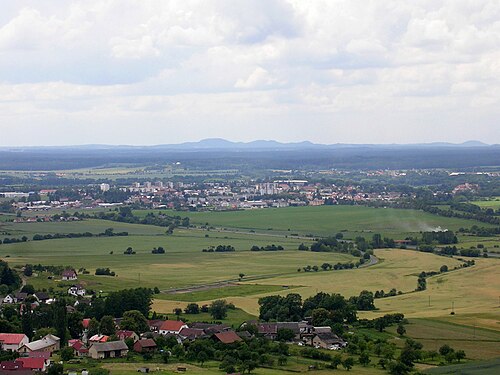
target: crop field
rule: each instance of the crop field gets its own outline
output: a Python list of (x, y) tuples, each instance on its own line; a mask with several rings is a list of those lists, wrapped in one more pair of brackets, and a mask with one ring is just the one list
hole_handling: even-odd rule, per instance
[[(142, 235), (122, 237), (109, 237), (45, 240), (0, 245), (0, 255), (14, 265), (23, 265), (29, 263), (49, 265), (68, 265), (77, 268), (86, 268), (92, 273), (98, 267), (108, 267), (119, 275), (115, 277), (82, 275), (81, 279), (88, 282), (89, 286), (94, 285), (94, 289), (109, 290), (140, 285), (148, 287), (158, 286), (162, 290), (229, 280), (236, 281), (240, 272), (245, 274), (245, 279), (252, 280), (296, 273), (297, 268), (310, 264), (317, 264), (356, 261), (351, 255), (331, 253), (317, 253), (303, 252), (296, 250), (301, 241), (289, 238), (270, 238), (240, 234), (219, 234), (211, 231), (209, 237), (205, 237), (205, 232), (193, 230), (176, 230), (174, 235)], [(226, 253), (210, 253), (202, 252), (203, 248), (220, 244), (230, 244), (236, 248), (236, 252)], [(253, 252), (248, 250), (254, 245), (265, 246), (270, 244), (275, 243), (283, 246), (286, 250), (275, 252)], [(150, 254), (153, 247), (163, 246), (167, 254)], [(123, 251), (130, 246), (136, 251), (136, 255), (124, 255)]]
[(403, 238), (408, 235), (422, 231), (430, 231), (439, 227), (443, 229), (457, 230), (461, 227), (470, 227), (474, 224), (484, 226), (489, 225), (472, 220), (442, 217), (415, 210), (389, 209), (373, 208), (362, 206), (321, 206), (317, 207), (292, 207), (276, 209), (262, 209), (239, 211), (213, 212), (186, 212), (179, 215), (190, 217), (192, 223), (203, 225), (207, 223), (211, 226), (226, 228), (235, 228), (248, 231), (253, 230), (297, 234), (332, 235), (338, 232), (344, 231), (346, 236), (353, 238), (357, 236), (371, 236), (371, 233), (379, 233), (397, 239)]
[(488, 208), (499, 209), (500, 207), (500, 197), (496, 196), (498, 197), (493, 197), (487, 200), (476, 201), (470, 202), (482, 208)]
[[(165, 235), (165, 228), (100, 220), (60, 223), (13, 223), (0, 221), (0, 231), (18, 237), (25, 235), (31, 239), (33, 234), (83, 232), (100, 233), (111, 226), (116, 232), (127, 231), (129, 236), (99, 237), (49, 240), (0, 245), (0, 257), (17, 267), (27, 264), (61, 265), (87, 269), (91, 274), (78, 276), (88, 289), (105, 292), (130, 287), (158, 287), (161, 291), (153, 302), (155, 312), (171, 314), (174, 307), (184, 308), (188, 302), (209, 303), (215, 299), (223, 298), (239, 307), (226, 318), (229, 325), (258, 316), (258, 299), (265, 295), (297, 293), (306, 298), (320, 291), (353, 296), (366, 289), (371, 291), (397, 289), (405, 294), (375, 300), (376, 311), (359, 313), (360, 318), (372, 318), (389, 313), (400, 312), (410, 319), (408, 334), (422, 342), (427, 350), (436, 348), (445, 342), (466, 352), (470, 359), (486, 359), (499, 356), (500, 279), (498, 275), (500, 259), (475, 258), (476, 266), (447, 272), (427, 279), (427, 291), (415, 292), (418, 274), (423, 271), (436, 271), (445, 264), (450, 270), (461, 264), (459, 260), (411, 250), (383, 249), (374, 251), (379, 263), (357, 269), (336, 271), (298, 272), (301, 267), (358, 260), (347, 254), (297, 251), (299, 243), (311, 243), (306, 234), (327, 235), (344, 231), (345, 237), (370, 236), (376, 232), (396, 239), (437, 227), (452, 229), (474, 225), (475, 221), (440, 217), (412, 210), (377, 209), (355, 206), (335, 206), (331, 207), (309, 207), (229, 212), (175, 213), (181, 216), (189, 216), (197, 228), (176, 229), (173, 235)], [(460, 235), (459, 247), (467, 248), (481, 243), (491, 251), (500, 243), (498, 237), (482, 238)], [(30, 278), (28, 282), (38, 288), (61, 290), (67, 285), (41, 274)], [(236, 252), (218, 253), (201, 252), (205, 247), (221, 245), (234, 245)], [(271, 244), (282, 245), (286, 250), (273, 252), (251, 252), (252, 245), (265, 246)], [(115, 277), (92, 275), (97, 267), (108, 267), (116, 273)], [(152, 248), (163, 246), (167, 254), (151, 254)], [(123, 251), (130, 246), (136, 251), (136, 255), (124, 255)], [(356, 367), (365, 374), (374, 373), (375, 369)], [(286, 370), (302, 369), (305, 364), (295, 364)], [(217, 229), (206, 230), (198, 227), (207, 223)], [(130, 373), (137, 370), (121, 368), (116, 373)], [(208, 365), (202, 372), (211, 371)], [(245, 274), (240, 281), (239, 273)], [(258, 369), (263, 374), (268, 370)]]
[[(410, 319), (408, 324), (405, 327), (407, 331), (406, 335), (422, 343), (426, 350), (438, 350), (442, 345), (447, 344), (456, 349), (460, 349), (465, 351), (469, 359), (479, 360), (483, 359), (492, 358), (500, 356), (500, 331), (496, 331), (475, 326), (464, 326), (452, 322), (448, 322), (432, 319), (419, 319)], [(387, 331), (397, 336), (396, 327), (387, 328)]]

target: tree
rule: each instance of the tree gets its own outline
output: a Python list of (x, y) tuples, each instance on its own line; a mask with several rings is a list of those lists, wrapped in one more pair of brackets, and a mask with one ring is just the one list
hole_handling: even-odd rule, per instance
[(448, 345), (449, 344), (445, 344), (439, 348), (439, 353), (443, 356), (445, 356), (451, 352), (452, 352), (455, 350)]
[(365, 351), (361, 353), (359, 357), (359, 362), (362, 366), (366, 367), (371, 361), (371, 360), (367, 352)]
[(21, 292), (23, 292), (29, 294), (33, 294), (35, 293), (35, 289), (33, 285), (27, 284), (26, 285), (25, 284), (21, 290)]
[(216, 300), (211, 303), (211, 304), (209, 309), (210, 313), (213, 318), (213, 319), (220, 320), (224, 319), (227, 315), (228, 307), (226, 300)]
[(288, 360), (287, 356), (283, 355), (280, 355), (278, 358), (278, 365), (280, 366), (284, 366), (286, 365)]
[(244, 273), (239, 273), (239, 280), (242, 280), (245, 275)]
[(197, 362), (200, 363), (201, 366), (203, 366), (204, 362), (209, 359), (207, 353), (204, 351), (199, 351), (196, 357)]
[(123, 317), (120, 325), (121, 329), (133, 331), (137, 333), (143, 333), (149, 331), (149, 326), (147, 320), (141, 312), (137, 310), (126, 311), (123, 315)]
[(31, 340), (33, 337), (33, 324), (31, 311), (30, 313), (26, 304), (25, 306), (26, 307), (26, 311), (22, 316), (21, 320), (22, 330), (25, 335)]
[(341, 366), (342, 362), (342, 358), (340, 354), (336, 354), (332, 359), (331, 364), (330, 362), (330, 367), (333, 369), (337, 369), (340, 364)]
[(389, 373), (392, 375), (404, 375), (408, 374), (411, 370), (411, 367), (410, 367), (403, 363), (399, 361), (395, 362), (390, 362), (388, 368), (389, 366)]
[(31, 265), (27, 264), (24, 268), (23, 272), (25, 276), (29, 277), (32, 276), (33, 272), (33, 269)]
[(375, 310), (374, 301), (374, 297), (372, 292), (365, 290), (363, 290), (359, 295), (356, 300), (357, 309), (363, 311)]
[(397, 328), (397, 333), (401, 336), (405, 335), (406, 331), (406, 329), (403, 324), (399, 324)]
[(462, 350), (458, 350), (455, 352), (455, 356), (458, 362), (462, 361), (461, 360), (466, 358), (466, 353)]
[(61, 360), (66, 361), (67, 361), (71, 360), (74, 356), (74, 351), (72, 347), (68, 346), (66, 346), (60, 350), (60, 354)]
[(162, 355), (162, 359), (164, 363), (169, 363), (170, 357), (170, 352), (168, 351), (164, 351)]
[(441, 273), (448, 272), (448, 267), (447, 265), (443, 265), (440, 267), (440, 271)]
[(184, 310), (186, 314), (199, 314), (200, 312), (200, 308), (198, 304), (194, 303), (189, 303)]
[(386, 318), (384, 317), (381, 317), (377, 318), (373, 321), (374, 327), (375, 328), (381, 332), (383, 332), (386, 327), (388, 326), (388, 322)]
[(445, 355), (445, 359), (448, 363), (452, 363), (456, 358), (456, 353), (453, 351), (450, 352)]
[(82, 322), (83, 318), (83, 314), (78, 311), (76, 311), (68, 315), (68, 329), (72, 338), (79, 338), (81, 334), (83, 331), (83, 326)]
[(92, 337), (94, 335), (99, 333), (99, 321), (95, 318), (91, 318), (88, 325), (88, 337)]
[(294, 331), (290, 329), (286, 328), (279, 328), (277, 331), (277, 340), (280, 341), (290, 341), (294, 339), (295, 335)]
[(351, 357), (347, 357), (342, 363), (343, 367), (348, 371), (354, 366), (354, 359)]
[(173, 312), (178, 318), (182, 313), (182, 309), (180, 308), (175, 308), (174, 307)]
[(63, 365), (62, 364), (54, 363), (48, 368), (47, 373), (47, 375), (63, 375), (64, 371)]
[(54, 320), (54, 327), (56, 330), (56, 334), (60, 339), (60, 343), (61, 347), (65, 345), (67, 340), (67, 329), (68, 323), (67, 316), (66, 301), (63, 299), (59, 299), (53, 304), (54, 308), (53, 312)]
[(99, 330), (101, 334), (109, 336), (114, 335), (116, 331), (116, 327), (115, 322), (113, 317), (109, 315), (106, 315), (101, 318), (99, 325)]

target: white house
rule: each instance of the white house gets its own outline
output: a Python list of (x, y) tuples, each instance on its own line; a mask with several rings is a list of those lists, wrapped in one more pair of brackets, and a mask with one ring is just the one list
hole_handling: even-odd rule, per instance
[(0, 333), (0, 346), (1, 350), (8, 351), (17, 351), (24, 345), (28, 344), (29, 340), (25, 334), (5, 333)]
[(169, 334), (173, 334), (178, 335), (182, 329), (187, 328), (188, 328), (188, 325), (181, 321), (171, 320), (167, 320), (162, 323), (162, 324), (160, 328), (159, 333), (163, 335)]
[(72, 285), (68, 290), (68, 294), (72, 295), (76, 297), (81, 296), (85, 296), (86, 292), (85, 288), (81, 285), (79, 284), (77, 285)]
[(11, 304), (15, 303), (15, 300), (13, 296), (9, 294), (10, 295), (5, 296), (2, 301), (2, 303), (7, 304)]

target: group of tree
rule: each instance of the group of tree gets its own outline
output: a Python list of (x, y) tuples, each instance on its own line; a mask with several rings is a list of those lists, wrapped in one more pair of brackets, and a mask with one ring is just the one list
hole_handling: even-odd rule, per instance
[(375, 291), (374, 296), (374, 298), (382, 298), (395, 296), (403, 293), (400, 291), (398, 292), (396, 288), (393, 288), (387, 293), (383, 291), (385, 290)]
[(23, 238), (18, 238), (10, 237), (12, 238), (6, 237), (2, 240), (4, 241), (0, 240), (0, 246), (3, 242), (3, 244), (9, 244), (25, 242), (29, 239), (25, 236), (21, 237)]
[(110, 212), (100, 212), (94, 215), (95, 218), (120, 222), (139, 224), (159, 226), (168, 228), (167, 232), (172, 233), (175, 228), (180, 226), (189, 227), (190, 223), (189, 217), (185, 217), (183, 218), (177, 215), (172, 216), (161, 213), (156, 214), (152, 212), (150, 212), (143, 217), (134, 215), (131, 207), (125, 206), (127, 207), (119, 207), (118, 210)]
[(135, 255), (136, 253), (133, 249), (132, 247), (128, 247), (123, 253), (123, 254), (128, 255)]
[(163, 247), (159, 246), (157, 249), (155, 246), (151, 252), (153, 254), (165, 254), (165, 249)]
[(0, 291), (8, 293), (19, 288), (21, 284), (21, 279), (17, 273), (12, 269), (11, 269), (6, 261), (0, 260)]
[(259, 318), (265, 321), (299, 321), (308, 316), (312, 316), (313, 325), (318, 326), (329, 325), (337, 332), (342, 333), (344, 323), (351, 323), (356, 321), (358, 307), (370, 309), (373, 307), (373, 295), (370, 296), (370, 292), (363, 291), (360, 296), (348, 299), (339, 294), (329, 294), (321, 292), (303, 301), (300, 295), (293, 293), (283, 297), (278, 295), (262, 297), (258, 301), (260, 307)]
[(253, 251), (277, 251), (284, 250), (284, 247), (280, 245), (270, 244), (272, 245), (268, 245), (260, 247), (256, 245), (253, 245), (250, 250)]
[(234, 252), (235, 250), (235, 248), (231, 245), (218, 245), (217, 247), (211, 246), (208, 248), (206, 248), (202, 249), (202, 252)]
[(102, 276), (115, 276), (116, 274), (115, 272), (110, 270), (110, 268), (97, 268), (95, 272), (95, 275)]

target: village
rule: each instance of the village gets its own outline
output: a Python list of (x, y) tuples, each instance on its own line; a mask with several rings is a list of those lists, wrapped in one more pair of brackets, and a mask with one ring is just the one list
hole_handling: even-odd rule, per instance
[[(236, 327), (216, 321), (209, 322), (197, 321), (187, 323), (179, 320), (161, 318), (147, 319), (147, 329), (135, 331), (123, 328), (123, 318), (114, 318), (105, 335), (102, 321), (97, 333), (92, 326), (92, 318), (82, 318), (80, 337), (63, 340), (52, 332), (31, 341), (25, 333), (0, 333), (0, 353), (10, 352), (14, 354), (14, 359), (0, 362), (0, 373), (17, 374), (31, 374), (35, 372), (46, 372), (56, 357), (58, 361), (63, 358), (102, 360), (106, 359), (127, 357), (129, 351), (140, 355), (163, 353), (166, 349), (164, 344), (166, 340), (181, 345), (199, 340), (208, 339), (219, 345), (230, 345), (256, 338), (284, 342), (301, 346), (309, 346), (317, 349), (338, 350), (347, 347), (347, 342), (333, 332), (330, 326), (313, 326), (311, 317), (295, 322), (263, 322), (256, 320), (247, 321)], [(42, 305), (56, 304), (56, 298), (51, 298), (48, 293), (39, 291), (34, 293), (21, 292), (9, 294), (1, 299), (1, 307), (4, 314), (6, 306), (13, 307), (21, 317), (25, 314), (36, 314)], [(85, 295), (85, 288), (78, 283), (68, 288), (67, 294), (75, 298), (75, 303), (66, 305), (66, 314), (76, 313), (78, 304), (92, 305), (93, 300)], [(61, 281), (77, 282), (78, 277), (77, 272), (71, 268), (62, 272)], [(173, 355), (169, 351), (168, 356)]]

